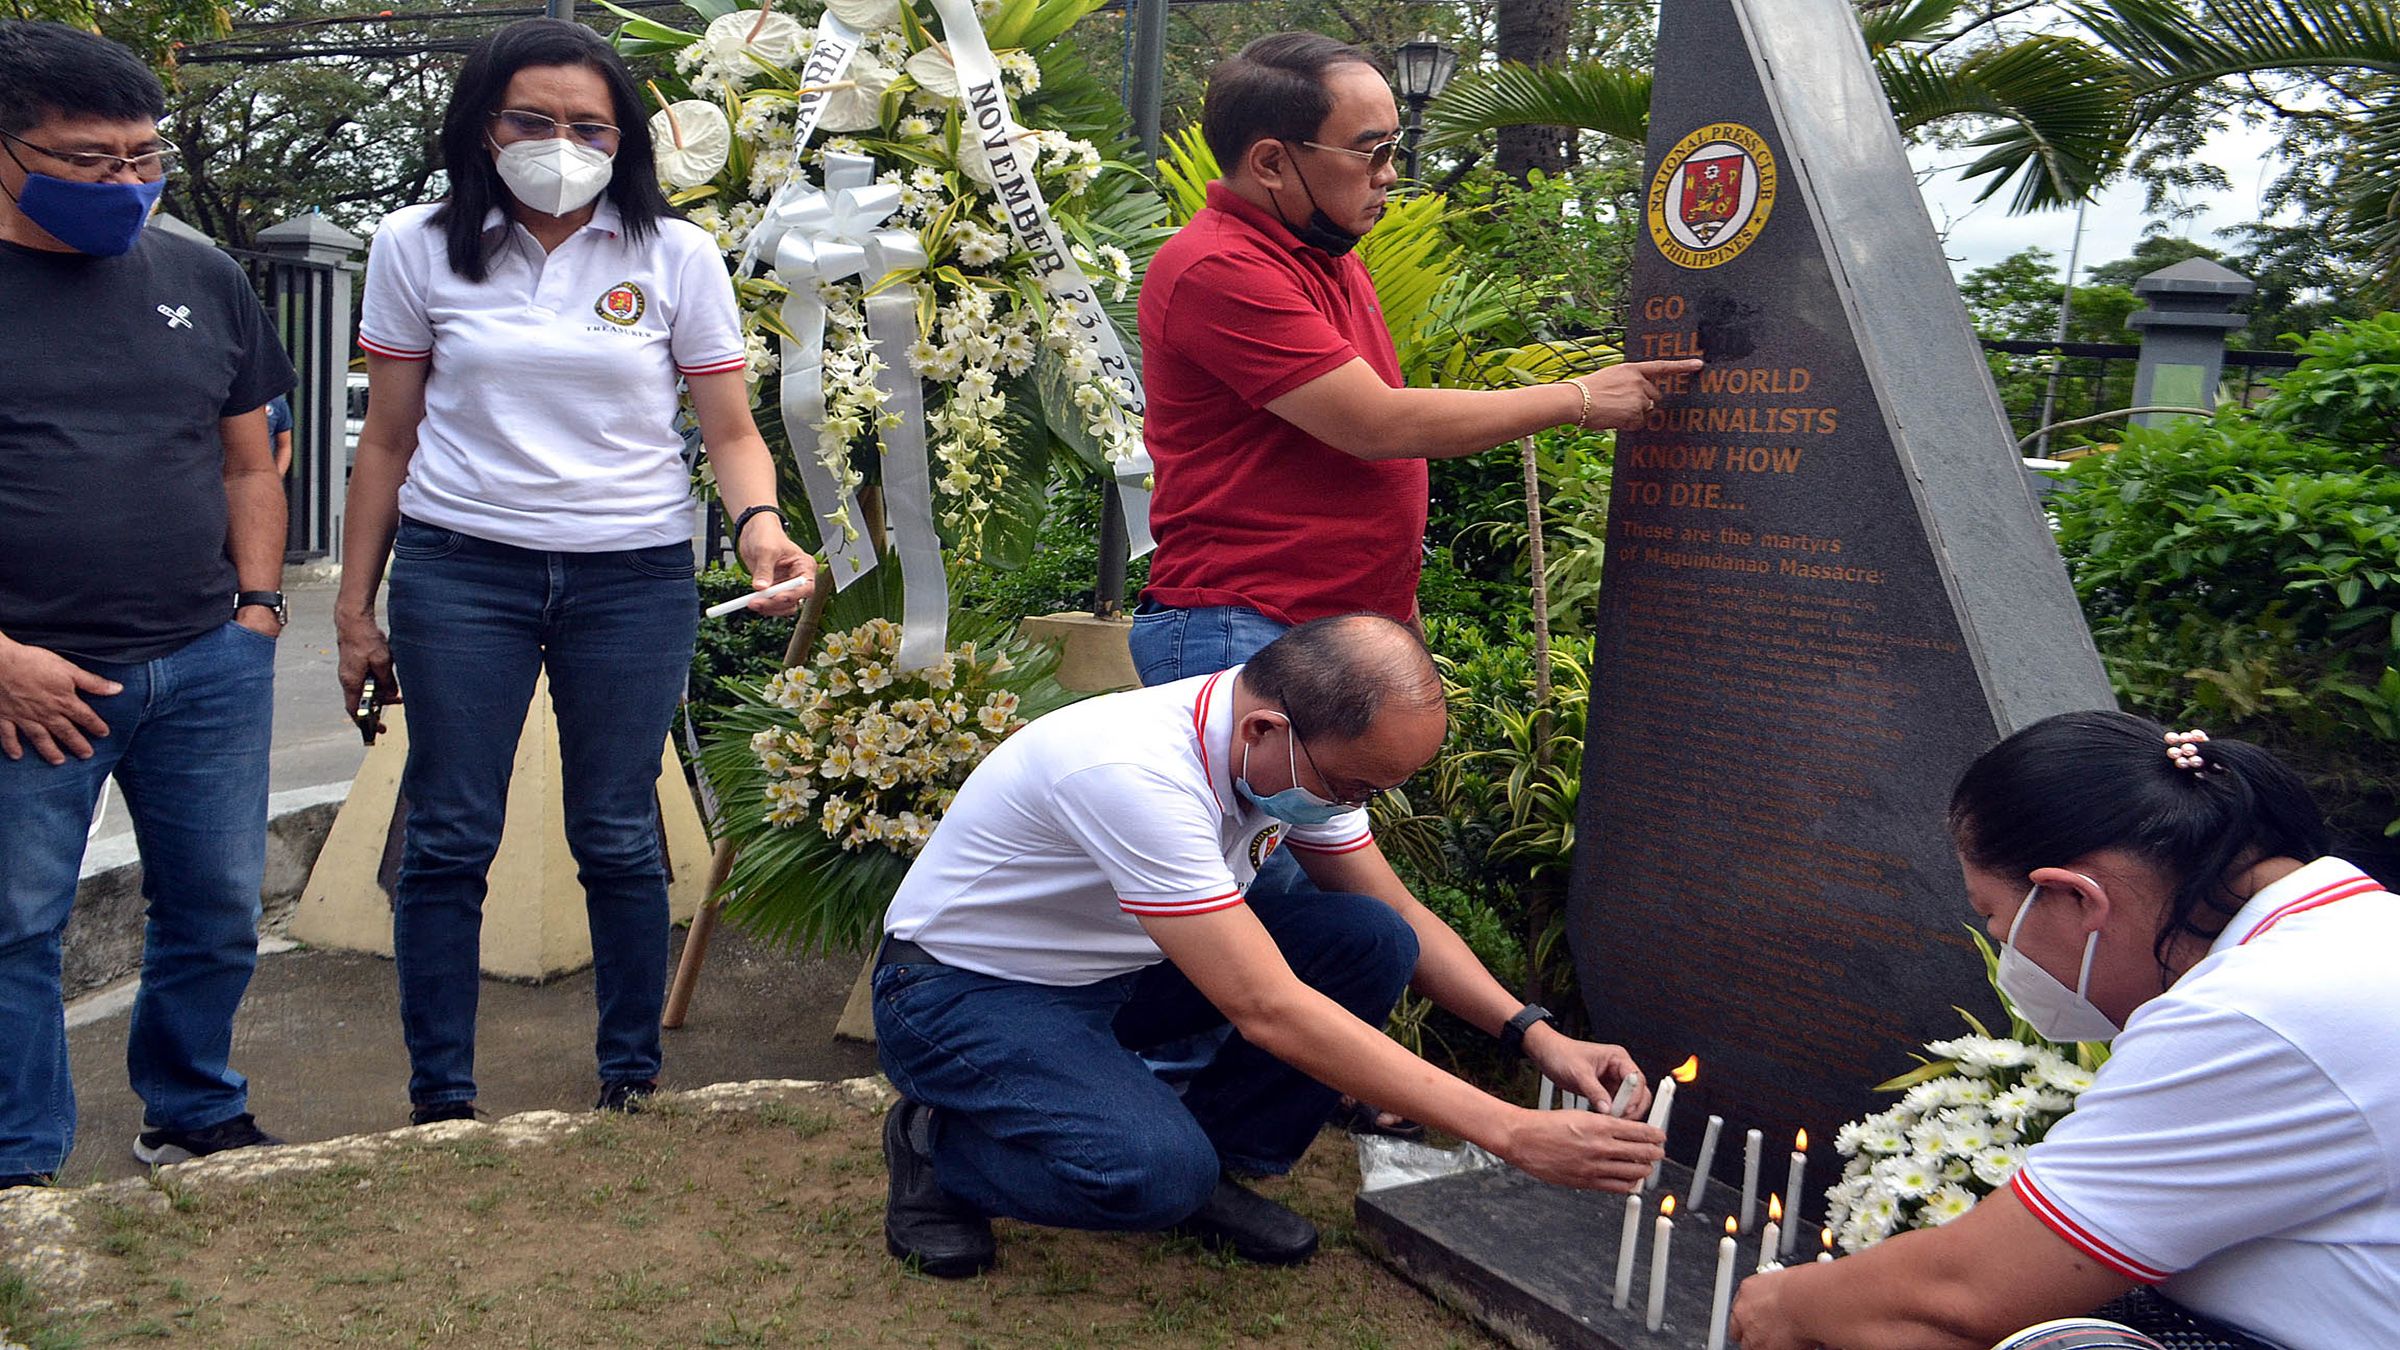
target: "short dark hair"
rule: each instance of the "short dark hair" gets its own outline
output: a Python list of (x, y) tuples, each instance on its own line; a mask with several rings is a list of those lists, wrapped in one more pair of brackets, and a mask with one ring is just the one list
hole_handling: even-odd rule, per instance
[(1974, 761), (1956, 785), (1948, 819), (1962, 857), (1976, 869), (2020, 878), (2041, 867), (2062, 866), (2096, 850), (2114, 848), (2132, 852), (2170, 881), (2173, 893), (2152, 950), (2163, 966), (2175, 938), (2215, 939), (2246, 899), (2230, 890), (2237, 873), (2263, 858), (2312, 860), (2330, 851), (2330, 832), (2301, 778), (2268, 751), (2241, 741), (2217, 738), (2198, 745), (2206, 767), (2198, 773), (2178, 767), (2166, 756), (2165, 727), (2129, 713), (2093, 710), (2057, 714), (2010, 735)]
[(1236, 173), (1241, 157), (1260, 139), (1275, 139), (1296, 142), (1313, 138), (1332, 110), (1332, 98), (1325, 84), (1325, 73), (1336, 66), (1355, 63), (1379, 70), (1372, 58), (1362, 49), (1313, 32), (1285, 32), (1256, 39), (1212, 69), (1204, 99), (1202, 131), (1223, 173)]
[(45, 21), (0, 20), (0, 131), (21, 134), (53, 116), (123, 121), (161, 118), (165, 113), (164, 91), (157, 77), (135, 54), (115, 42), (65, 24)]
[(1394, 704), (1434, 709), (1446, 706), (1440, 677), (1419, 638), (1409, 629), (1379, 614), (1356, 613), (1312, 620), (1277, 637), (1243, 666), (1241, 680), (1255, 695), (1278, 703), (1291, 721), (1294, 734), (1303, 740), (1319, 734), (1350, 741), (1364, 734), (1384, 708)]
[(615, 50), (592, 29), (566, 20), (533, 17), (504, 26), (477, 43), (463, 63), (444, 116), (438, 142), (451, 187), (437, 219), (444, 225), (448, 259), (454, 271), (474, 282), (486, 279), (492, 243), (483, 230), (487, 213), (512, 200), (485, 146), (487, 118), (497, 110), (515, 73), (528, 67), (583, 66), (598, 73), (609, 90), (620, 141), (606, 195), (617, 207), (628, 237), (639, 242), (654, 233), (660, 220), (677, 217), (658, 182), (648, 119), (631, 73)]

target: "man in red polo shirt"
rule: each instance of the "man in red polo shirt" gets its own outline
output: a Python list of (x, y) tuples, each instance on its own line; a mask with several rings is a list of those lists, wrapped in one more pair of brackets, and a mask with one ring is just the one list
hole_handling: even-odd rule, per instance
[(1698, 360), (1627, 363), (1557, 384), (1496, 391), (1406, 388), (1367, 270), (1350, 250), (1380, 217), (1397, 172), (1398, 116), (1392, 92), (1364, 52), (1315, 33), (1282, 33), (1257, 40), (1212, 71), (1202, 129), (1223, 170), (1204, 207), (1154, 258), (1138, 302), (1147, 407), (1144, 435), (1157, 469), (1151, 523), (1158, 547), (1131, 640), (1137, 670), (1150, 685), (1238, 665), (1286, 628), (1318, 617), (1369, 610), (1413, 625), (1428, 498), (1427, 459), (1472, 455), (1554, 426), (1632, 428), (1659, 399), (1658, 379), (1699, 368)]

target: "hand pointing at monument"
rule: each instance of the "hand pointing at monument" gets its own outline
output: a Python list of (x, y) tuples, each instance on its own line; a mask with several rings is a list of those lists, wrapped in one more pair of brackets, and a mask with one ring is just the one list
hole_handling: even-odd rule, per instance
[(1700, 370), (1705, 362), (1699, 359), (1678, 359), (1621, 363), (1571, 380), (1590, 395), (1590, 409), (1584, 424), (1592, 429), (1630, 430), (1638, 428), (1663, 396), (1661, 381)]

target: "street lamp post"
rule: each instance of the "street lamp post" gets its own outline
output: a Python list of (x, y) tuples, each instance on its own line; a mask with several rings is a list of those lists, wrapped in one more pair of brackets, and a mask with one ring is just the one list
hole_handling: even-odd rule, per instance
[(1407, 106), (1407, 120), (1403, 134), (1404, 175), (1412, 181), (1417, 180), (1419, 165), (1418, 143), (1422, 133), (1424, 106), (1439, 94), (1457, 68), (1457, 53), (1436, 41), (1429, 33), (1421, 33), (1416, 39), (1399, 47), (1396, 56), (1396, 79), (1399, 94)]

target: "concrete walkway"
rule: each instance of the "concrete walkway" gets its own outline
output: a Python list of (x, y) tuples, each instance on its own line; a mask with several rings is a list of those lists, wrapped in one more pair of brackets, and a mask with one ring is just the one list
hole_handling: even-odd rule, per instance
[[(262, 961), (236, 1025), (233, 1066), (251, 1080), (251, 1108), (264, 1129), (299, 1143), (407, 1125), (407, 1063), (400, 1037), (393, 965), (380, 957), (299, 949), (278, 941)], [(808, 959), (781, 955), (721, 926), (685, 1027), (665, 1033), (664, 1087), (771, 1078), (836, 1081), (877, 1073), (873, 1047), (831, 1038), (862, 958)], [(589, 971), (539, 986), (483, 981), (477, 1065), (480, 1107), (493, 1117), (532, 1109), (588, 1109), (597, 1093), (592, 1044), (595, 1017)], [(143, 1109), (127, 1085), (124, 1054), (133, 986), (128, 982), (77, 1001), (70, 1009), (70, 1048), (81, 1114), (77, 1144), (62, 1180), (74, 1184), (138, 1175), (146, 1170), (130, 1154)]]

